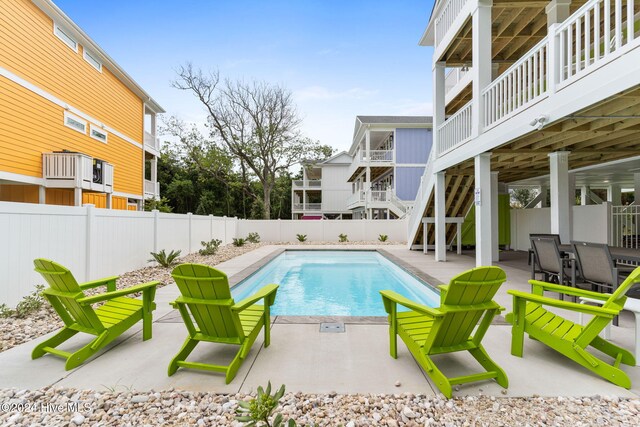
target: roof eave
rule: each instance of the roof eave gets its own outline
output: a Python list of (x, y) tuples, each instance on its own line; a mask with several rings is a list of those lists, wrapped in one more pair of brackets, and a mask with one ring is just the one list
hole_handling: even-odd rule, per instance
[(65, 26), (83, 47), (90, 49), (92, 53), (95, 53), (106, 67), (147, 105), (151, 109), (158, 114), (166, 112), (137, 82), (130, 76), (97, 44), (74, 22), (56, 5), (50, 0), (30, 0), (55, 22)]

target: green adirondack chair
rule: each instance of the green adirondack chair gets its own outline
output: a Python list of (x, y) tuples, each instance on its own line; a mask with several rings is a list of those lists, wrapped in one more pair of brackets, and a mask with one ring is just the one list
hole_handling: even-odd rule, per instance
[[(227, 385), (232, 381), (259, 333), (264, 326), (264, 344), (267, 348), (270, 343), (270, 307), (275, 301), (278, 285), (272, 284), (266, 285), (253, 295), (237, 303), (232, 298), (227, 276), (223, 272), (209, 266), (197, 264), (181, 264), (172, 271), (172, 275), (182, 295), (171, 304), (179, 310), (189, 334), (178, 354), (172, 360), (168, 369), (168, 376), (173, 375), (179, 367), (219, 372), (225, 372)], [(240, 347), (233, 361), (227, 366), (192, 362), (187, 362), (186, 359), (200, 341), (239, 345)], [(264, 299), (264, 305), (259, 305), (255, 302)], [(198, 327), (193, 324), (191, 315)]]
[[(143, 320), (143, 341), (152, 338), (152, 312), (155, 308), (154, 298), (156, 287), (160, 282), (155, 281), (134, 286), (116, 291), (116, 276), (79, 284), (69, 270), (58, 263), (45, 259), (35, 259), (34, 263), (36, 272), (40, 273), (49, 286), (42, 293), (66, 325), (57, 334), (36, 346), (32, 353), (32, 360), (49, 353), (66, 359), (65, 369), (69, 370), (78, 366), (139, 321)], [(90, 343), (71, 353), (56, 348), (79, 332), (97, 336)], [(83, 291), (105, 285), (108, 292), (90, 296), (86, 296)], [(124, 296), (142, 291), (142, 300)], [(106, 302), (95, 310), (91, 304)]]
[[(433, 308), (416, 303), (394, 292), (386, 290), (381, 291), (386, 312), (389, 313), (390, 353), (393, 358), (397, 358), (397, 334), (401, 337), (416, 360), (447, 398), (451, 398), (453, 385), (495, 378), (502, 387), (508, 388), (508, 379), (506, 374), (489, 356), (481, 344), (483, 338), (495, 315), (504, 309), (491, 299), (506, 279), (505, 271), (497, 267), (479, 267), (460, 274), (452, 278), (449, 285), (441, 285), (441, 304), (439, 308)], [(430, 356), (437, 354), (449, 353), (467, 350), (487, 372), (450, 378), (446, 377), (438, 368)], [(397, 304), (410, 309), (409, 311), (398, 311)]]
[[(629, 351), (615, 345), (599, 336), (602, 331), (623, 308), (626, 300), (625, 293), (636, 283), (640, 283), (640, 268), (636, 268), (616, 290), (613, 294), (605, 294), (534, 280), (528, 281), (532, 286), (532, 293), (513, 290), (507, 292), (513, 296), (513, 311), (505, 317), (513, 325), (511, 352), (514, 356), (522, 357), (523, 351), (524, 333), (548, 346), (611, 382), (627, 389), (631, 388), (631, 382), (627, 374), (619, 368), (621, 363), (632, 366), (636, 365), (634, 355)], [(543, 305), (593, 315), (592, 319), (584, 326), (575, 323), (557, 314), (547, 310)], [(592, 298), (605, 303), (601, 306), (594, 306), (544, 297), (544, 291), (558, 292), (565, 295)], [(588, 345), (614, 358), (613, 366), (586, 350)]]

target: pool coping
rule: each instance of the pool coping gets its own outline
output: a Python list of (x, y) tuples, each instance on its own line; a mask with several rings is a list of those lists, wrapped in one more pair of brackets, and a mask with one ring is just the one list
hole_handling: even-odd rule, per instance
[[(239, 272), (228, 278), (230, 288), (234, 287), (257, 272), (261, 268), (286, 251), (321, 251), (370, 252), (376, 252), (410, 274), (416, 277), (437, 292), (439, 292), (438, 285), (443, 282), (425, 273), (398, 257), (383, 249), (376, 248), (372, 249), (349, 248), (339, 249), (328, 249), (278, 248)], [(387, 324), (387, 316), (318, 316), (314, 315), (306, 316), (282, 315), (278, 315), (273, 318), (272, 324), (318, 324), (327, 322), (334, 323), (341, 323), (359, 325), (376, 325)]]

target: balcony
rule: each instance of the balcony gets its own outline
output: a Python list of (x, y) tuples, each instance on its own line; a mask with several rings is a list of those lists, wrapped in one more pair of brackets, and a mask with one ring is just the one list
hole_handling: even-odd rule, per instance
[(306, 182), (302, 180), (293, 180), (292, 183), (292, 187), (295, 189), (300, 189), (300, 190), (304, 189), (319, 190), (321, 187), (322, 181), (319, 179), (315, 180), (307, 180)]
[(366, 208), (383, 209), (389, 209), (395, 213), (399, 217), (401, 217), (408, 212), (409, 208), (406, 203), (398, 199), (392, 190), (360, 190), (352, 195), (348, 200), (347, 205), (348, 209)]
[(322, 210), (322, 203), (294, 203), (293, 206), (293, 211), (314, 212), (321, 212)]
[(154, 155), (155, 156), (160, 156), (160, 142), (159, 138), (145, 130), (144, 135), (144, 144), (145, 150)]
[(159, 199), (160, 197), (159, 182), (150, 181), (145, 179), (144, 182), (144, 195), (145, 199), (153, 198), (155, 199)]
[(358, 175), (359, 175), (366, 166), (375, 167), (383, 167), (392, 166), (395, 161), (395, 150), (370, 150), (368, 160), (367, 158), (365, 150), (358, 150), (356, 153), (348, 171), (350, 178), (349, 180), (353, 180)]
[[(437, 129), (438, 139), (437, 155), (440, 157), (467, 143), (476, 137), (472, 132), (473, 109), (479, 107), (482, 111), (482, 121), (478, 127), (481, 133), (507, 123), (511, 124), (510, 119), (539, 104), (543, 114), (547, 114), (547, 103), (565, 102), (563, 90), (574, 84), (584, 84), (584, 78), (608, 65), (615, 66), (615, 60), (640, 46), (638, 33), (635, 29), (639, 21), (636, 17), (637, 1), (607, 0), (590, 0), (563, 22), (549, 27), (547, 35), (484, 89), (478, 103), (471, 101), (451, 116)], [(609, 74), (617, 75), (615, 68)], [(517, 136), (511, 135), (511, 140)]]
[(59, 153), (43, 153), (43, 177), (45, 181), (45, 186), (49, 188), (79, 188), (98, 192), (113, 193), (113, 165), (98, 159), (91, 158), (91, 157), (81, 153), (65, 152)]

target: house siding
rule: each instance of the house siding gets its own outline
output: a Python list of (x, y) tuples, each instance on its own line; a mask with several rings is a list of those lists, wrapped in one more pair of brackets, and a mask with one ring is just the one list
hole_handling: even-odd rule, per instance
[(143, 102), (105, 67), (100, 72), (83, 59), (83, 47), (79, 45), (77, 53), (53, 34), (53, 21), (29, 0), (2, 0), (0, 4), (0, 66), (18, 75), (33, 84), (59, 98), (65, 102), (139, 142), (143, 141)]
[(396, 196), (400, 199), (406, 201), (413, 201), (415, 200), (420, 183), (421, 178), (424, 172), (424, 166), (419, 167), (396, 167), (395, 175), (396, 191)]
[(0, 170), (18, 174), (42, 178), (42, 153), (66, 150), (81, 152), (90, 156), (104, 160), (114, 165), (114, 191), (142, 195), (143, 189), (143, 150), (109, 132), (107, 144), (89, 137), (88, 133), (84, 135), (64, 125), (64, 109), (26, 89), (4, 78), (0, 77), (0, 117)]
[[(0, 66), (96, 120), (98, 126), (104, 124), (136, 142), (143, 144), (144, 105), (142, 100), (119, 80), (104, 65), (101, 73), (83, 59), (83, 46), (79, 45), (77, 53), (53, 34), (53, 21), (29, 0), (2, 0), (0, 7)], [(114, 191), (143, 196), (143, 149), (109, 132), (106, 144), (90, 137), (88, 132), (84, 135), (64, 125), (64, 108), (55, 104), (5, 77), (0, 77), (0, 170), (32, 177), (42, 177), (42, 153), (65, 150), (80, 152), (106, 161), (114, 165)]]
[(432, 145), (432, 133), (431, 129), (419, 128), (398, 128), (395, 135), (396, 163), (401, 164), (426, 164)]

